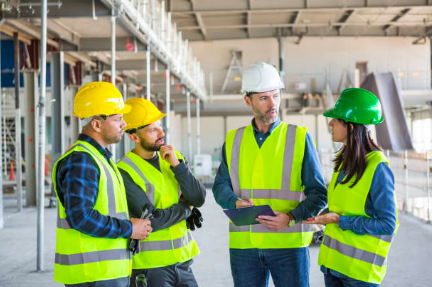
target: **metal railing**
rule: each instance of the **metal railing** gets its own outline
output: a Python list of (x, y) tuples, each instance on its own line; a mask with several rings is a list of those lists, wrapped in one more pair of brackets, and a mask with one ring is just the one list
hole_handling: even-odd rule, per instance
[[(419, 153), (406, 151), (401, 153), (397, 153), (386, 150), (384, 152), (388, 159), (395, 178), (395, 188), (397, 204), (398, 209), (411, 214), (423, 220), (427, 223), (431, 223), (432, 214), (431, 209), (432, 205), (431, 192), (431, 178), (432, 168), (431, 166), (432, 152)], [(330, 182), (333, 171), (333, 160), (336, 154), (329, 150), (320, 150), (319, 154), (325, 180), (327, 185)]]
[(189, 87), (191, 92), (206, 101), (205, 75), (200, 63), (195, 56), (192, 55), (192, 51), (188, 44), (188, 40), (182, 40), (182, 32), (178, 32), (176, 23), (171, 24), (171, 13), (165, 11), (165, 1), (147, 0), (103, 0), (118, 8), (118, 12), (119, 16), (134, 35), (142, 41), (150, 45), (151, 51), (170, 66), (171, 71), (182, 79), (182, 83)]

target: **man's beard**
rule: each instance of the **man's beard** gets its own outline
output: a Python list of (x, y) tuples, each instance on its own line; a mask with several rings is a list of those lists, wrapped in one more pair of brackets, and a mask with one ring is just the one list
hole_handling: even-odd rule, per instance
[[(277, 120), (278, 116), (278, 111), (276, 108), (272, 108), (268, 110), (264, 113), (261, 113), (253, 104), (252, 106), (256, 119), (263, 123), (268, 124), (274, 123)], [(275, 111), (274, 117), (269, 118), (265, 115), (268, 113), (272, 111)]]
[(160, 137), (162, 138), (158, 138), (154, 143), (150, 143), (145, 140), (146, 139), (140, 138), (141, 140), (140, 144), (142, 148), (148, 151), (159, 151), (161, 147), (164, 144), (157, 144), (156, 142), (162, 139), (164, 139), (164, 137)]

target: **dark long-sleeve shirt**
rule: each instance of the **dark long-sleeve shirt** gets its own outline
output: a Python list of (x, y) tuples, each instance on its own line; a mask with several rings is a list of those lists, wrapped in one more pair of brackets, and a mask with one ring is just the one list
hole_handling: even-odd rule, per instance
[[(389, 166), (385, 163), (379, 163), (374, 174), (371, 185), (365, 204), (365, 212), (372, 218), (366, 218), (362, 216), (340, 216), (339, 221), (339, 227), (343, 230), (350, 230), (356, 234), (361, 235), (365, 234), (382, 235), (392, 235), (395, 231), (397, 219), (396, 212), (396, 205), (394, 197), (394, 176)], [(345, 176), (344, 172), (342, 170), (339, 174), (336, 185), (340, 183)]]
[[(322, 174), (318, 155), (314, 146), (313, 141), (308, 133), (306, 133), (306, 142), (301, 173), (301, 179), (305, 188), (304, 192), (307, 198), (301, 202), (296, 208), (290, 211), (297, 223), (317, 214), (327, 204), (327, 191)], [(213, 188), (213, 193), (216, 201), (223, 209), (234, 209), (237, 198), (232, 188), (225, 152), (225, 142), (222, 148), (222, 161), (216, 176)], [(256, 128), (254, 118), (252, 124), (256, 141), (260, 148), (264, 142), (281, 122), (279, 119), (274, 123), (272, 127), (267, 133), (263, 134)]]
[[(117, 238), (121, 237), (128, 238), (132, 235), (132, 223), (128, 220), (122, 220), (112, 217), (103, 215), (93, 208), (98, 197), (99, 187), (100, 171), (96, 163), (88, 153), (82, 152), (73, 152), (62, 160), (58, 167), (56, 176), (58, 197), (65, 209), (67, 221), (72, 228), (88, 235), (96, 237)], [(95, 147), (108, 162), (111, 157), (110, 151), (102, 147), (93, 139), (89, 136), (80, 133), (78, 140), (87, 142)]]
[[(136, 184), (134, 182), (128, 173), (120, 168), (120, 169), (126, 189), (128, 205), (131, 217), (140, 217), (144, 204), (148, 204), (150, 210), (154, 216), (151, 220), (153, 232), (167, 228), (185, 219), (190, 216), (191, 212), (188, 204), (197, 207), (201, 207), (204, 203), (206, 192), (205, 187), (199, 182), (191, 172), (186, 161), (180, 160), (180, 164), (175, 167), (171, 167), (175, 178), (180, 186), (185, 202), (180, 202), (165, 209), (156, 209), (154, 205), (152, 204), (144, 191)], [(152, 159), (146, 160), (148, 162), (155, 168), (160, 171), (159, 158), (157, 154)]]

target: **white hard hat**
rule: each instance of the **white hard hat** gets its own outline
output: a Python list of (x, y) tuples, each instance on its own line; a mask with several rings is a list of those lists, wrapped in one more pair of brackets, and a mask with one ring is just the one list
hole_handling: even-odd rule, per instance
[(270, 91), (278, 89), (283, 89), (284, 85), (277, 70), (273, 66), (268, 64), (264, 62), (260, 62), (252, 65), (243, 71), (242, 78), (242, 93), (248, 93), (252, 92), (259, 93)]

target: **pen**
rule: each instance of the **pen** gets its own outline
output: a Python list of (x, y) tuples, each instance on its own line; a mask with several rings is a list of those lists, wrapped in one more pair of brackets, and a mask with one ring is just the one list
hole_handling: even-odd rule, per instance
[(247, 202), (247, 201), (239, 197), (236, 199), (239, 200), (243, 202)]

